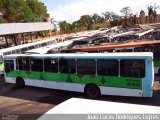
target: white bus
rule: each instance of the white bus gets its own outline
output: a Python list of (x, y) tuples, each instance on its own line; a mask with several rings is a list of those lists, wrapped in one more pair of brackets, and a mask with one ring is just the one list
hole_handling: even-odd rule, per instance
[(29, 54), (47, 54), (48, 52), (53, 53), (57, 51), (62, 47), (66, 47), (72, 44), (74, 42), (71, 40), (67, 40), (69, 41), (63, 41), (56, 44), (54, 44), (47, 46), (43, 47), (30, 50), (29, 50), (24, 53)]
[(48, 39), (35, 42), (21, 45), (16, 46), (8, 48), (2, 49), (0, 49), (0, 75), (3, 75), (3, 71), (4, 67), (3, 62), (3, 57), (4, 55), (15, 54), (25, 53), (25, 51), (37, 48), (51, 45), (56, 44), (58, 43), (56, 41), (53, 37), (52, 39)]
[(153, 61), (153, 53), (149, 52), (136, 52), (132, 53), (86, 53), (64, 54), (38, 54), (28, 55), (22, 54), (10, 55), (4, 56), (5, 74), (5, 81), (8, 83), (13, 83), (21, 87), (25, 85), (32, 86), (47, 88), (65, 90), (69, 91), (84, 92), (88, 97), (92, 98), (96, 98), (102, 95), (114, 95), (127, 96), (148, 97), (152, 97), (154, 76)]

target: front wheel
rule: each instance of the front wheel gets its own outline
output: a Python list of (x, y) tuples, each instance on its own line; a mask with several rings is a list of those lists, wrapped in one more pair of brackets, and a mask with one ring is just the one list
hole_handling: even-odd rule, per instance
[(100, 97), (101, 93), (99, 87), (98, 86), (93, 84), (90, 84), (86, 86), (85, 89), (85, 95), (90, 98), (92, 99), (96, 99), (96, 98)]

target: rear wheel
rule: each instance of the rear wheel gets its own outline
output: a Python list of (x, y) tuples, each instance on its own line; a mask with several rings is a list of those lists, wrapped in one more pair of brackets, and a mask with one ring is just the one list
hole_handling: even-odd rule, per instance
[(90, 84), (86, 86), (85, 89), (85, 95), (90, 98), (93, 99), (100, 97), (101, 93), (100, 94), (100, 90), (98, 86), (93, 84)]
[(17, 77), (16, 80), (16, 87), (19, 88), (25, 87), (25, 83), (23, 78), (19, 77)]

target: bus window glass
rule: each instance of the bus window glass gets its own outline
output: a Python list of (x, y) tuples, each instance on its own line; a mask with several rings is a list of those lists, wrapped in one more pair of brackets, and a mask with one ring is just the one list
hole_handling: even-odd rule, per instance
[(122, 77), (131, 77), (144, 78), (145, 76), (145, 61), (143, 60), (121, 60), (120, 63), (120, 73)]
[(56, 72), (57, 74), (58, 70), (58, 59), (45, 59), (44, 62), (44, 71), (47, 72)]
[(93, 59), (81, 59), (77, 60), (77, 74), (81, 74), (92, 75), (96, 74), (96, 61)]
[(47, 46), (47, 43), (43, 43), (41, 44), (42, 46), (43, 47)]
[(21, 53), (25, 53), (28, 49), (26, 48), (22, 48), (21, 51)]
[(30, 46), (29, 45), (28, 50), (34, 49), (34, 46)]
[(38, 44), (33, 47), (37, 48), (42, 47)]
[(39, 59), (31, 59), (30, 61), (31, 67), (31, 71), (38, 71), (43, 72), (43, 60)]
[(55, 40), (52, 40), (51, 43), (51, 45), (56, 43)]
[(111, 60), (107, 59), (108, 60), (104, 59), (98, 59), (97, 62), (97, 74), (100, 75), (114, 76), (118, 76), (119, 70), (118, 60), (113, 60), (109, 59)]
[(4, 62), (5, 70), (6, 74), (7, 73), (14, 70), (14, 61), (12, 60), (5, 60)]
[(48, 45), (52, 45), (52, 41), (50, 41), (49, 40)]
[(16, 53), (19, 54), (20, 52), (19, 48), (18, 50), (17, 48)]
[(13, 49), (12, 54), (16, 54), (16, 50), (14, 50)]
[(71, 59), (61, 59), (59, 62), (59, 67), (60, 73), (76, 73), (76, 61)]
[(26, 71), (30, 70), (29, 63), (29, 59), (18, 59), (17, 62), (18, 60), (19, 70), (25, 70), (23, 71), (27, 70)]

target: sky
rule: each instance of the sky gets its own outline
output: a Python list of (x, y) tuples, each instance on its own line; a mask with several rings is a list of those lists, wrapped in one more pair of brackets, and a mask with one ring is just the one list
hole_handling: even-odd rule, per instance
[[(44, 3), (47, 7), (48, 13), (50, 14), (50, 18), (54, 18), (57, 21), (64, 21), (64, 20), (71, 23), (79, 19), (81, 15), (91, 15), (95, 13), (102, 15), (103, 12), (107, 11), (114, 12), (119, 15), (122, 15), (120, 11), (123, 7), (129, 6), (132, 10), (132, 13), (137, 14), (135, 13), (139, 14), (139, 11), (143, 9), (146, 13), (147, 15), (147, 7), (148, 5), (152, 5), (153, 7), (154, 3), (156, 6), (160, 6), (160, 4), (160, 0), (38, 0)], [(160, 13), (160, 7), (157, 10), (157, 12)]]

